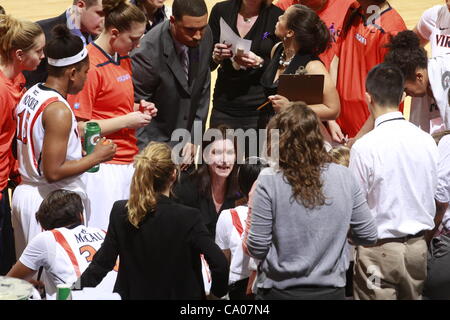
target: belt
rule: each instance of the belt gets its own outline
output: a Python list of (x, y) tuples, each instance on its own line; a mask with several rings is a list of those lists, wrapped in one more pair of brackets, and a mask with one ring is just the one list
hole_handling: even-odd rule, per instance
[(421, 237), (425, 234), (425, 230), (424, 230), (414, 235), (408, 235), (403, 237), (393, 238), (378, 239), (376, 243), (377, 244), (371, 245), (374, 246), (379, 246), (388, 243), (395, 242), (402, 243), (406, 242), (411, 239)]

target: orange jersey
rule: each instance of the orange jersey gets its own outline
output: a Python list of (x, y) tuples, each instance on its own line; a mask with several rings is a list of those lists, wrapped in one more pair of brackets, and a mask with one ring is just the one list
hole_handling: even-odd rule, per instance
[[(324, 8), (323, 8), (317, 13), (321, 19), (329, 29), (331, 36), (331, 47), (320, 55), (319, 57), (325, 65), (328, 71), (332, 60), (336, 52), (337, 42), (342, 30), (343, 25), (347, 12), (349, 8), (356, 0), (328, 0)], [(275, 5), (284, 10), (285, 10), (292, 5), (299, 4), (300, 0), (279, 0)]]
[(353, 138), (359, 131), (369, 116), (368, 106), (365, 100), (365, 83), (368, 72), (376, 65), (382, 63), (388, 50), (385, 46), (389, 43), (391, 36), (396, 34), (401, 31), (406, 30), (406, 26), (402, 18), (392, 7), (382, 12), (374, 24), (366, 24), (362, 15), (359, 12), (354, 19), (348, 32), (339, 39), (337, 50), (337, 55), (339, 58), (339, 67), (336, 87), (340, 96), (341, 112), (337, 121), (341, 128), (343, 133)]
[[(90, 64), (90, 68), (86, 82), (82, 91), (74, 96), (69, 94), (68, 100), (77, 118), (85, 120), (100, 120), (113, 118), (127, 114), (134, 111), (134, 90), (132, 80), (131, 59), (127, 56), (118, 58), (116, 62), (107, 54), (103, 50), (93, 43), (87, 46), (89, 54)], [(114, 164), (128, 164), (133, 162), (134, 157), (138, 152), (134, 129), (122, 129), (106, 137), (112, 139), (117, 145), (117, 151), (112, 161), (108, 162)]]
[(0, 70), (0, 109), (1, 107), (0, 116), (0, 191), (4, 189), (7, 185), (9, 176), (11, 171), (17, 168), (16, 161), (12, 154), (11, 147), (16, 131), (16, 124), (15, 109), (25, 90), (25, 79), (22, 73), (21, 73), (12, 80), (8, 79)]

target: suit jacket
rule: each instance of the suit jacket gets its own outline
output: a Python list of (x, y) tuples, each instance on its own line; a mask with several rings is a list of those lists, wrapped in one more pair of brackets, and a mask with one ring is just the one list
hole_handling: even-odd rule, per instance
[(149, 125), (137, 130), (138, 148), (143, 149), (150, 141), (171, 142), (172, 132), (176, 129), (185, 129), (191, 133), (194, 120), (201, 121), (204, 126), (208, 112), (210, 96), (210, 75), (209, 64), (213, 46), (211, 30), (208, 25), (199, 46), (199, 51), (197, 77), (189, 87), (185, 74), (174, 45), (174, 41), (170, 33), (170, 21), (165, 21), (148, 32), (141, 41), (141, 45), (132, 54), (133, 79), (135, 91), (135, 101), (138, 102), (142, 99), (153, 102), (158, 109), (158, 114)]
[[(26, 79), (26, 87), (29, 88), (36, 84), (40, 82), (45, 82), (47, 75), (47, 58), (44, 58), (41, 62), (37, 69), (33, 71), (24, 71), (23, 73)], [(52, 37), (51, 31), (54, 27), (59, 24), (67, 25), (67, 20), (66, 11), (64, 13), (57, 17), (47, 19), (38, 21), (36, 23), (40, 25), (44, 32), (46, 40), (47, 44)]]
[(155, 213), (150, 211), (137, 229), (127, 219), (126, 199), (115, 203), (112, 210), (107, 234), (100, 250), (96, 253), (92, 262), (81, 276), (81, 287), (95, 287), (115, 265), (117, 256), (119, 256), (119, 269), (114, 291), (119, 293), (123, 299), (204, 299), (204, 289), (201, 271), (200, 253), (203, 253), (210, 267), (212, 278), (211, 292), (217, 296), (226, 295), (228, 283), (228, 262), (220, 249), (210, 237), (201, 220), (199, 211), (176, 203), (164, 196), (160, 196)]

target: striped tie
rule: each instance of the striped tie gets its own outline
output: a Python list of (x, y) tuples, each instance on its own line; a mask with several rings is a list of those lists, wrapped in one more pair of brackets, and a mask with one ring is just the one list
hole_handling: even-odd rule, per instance
[(180, 54), (180, 61), (185, 74), (187, 81), (189, 78), (189, 61), (188, 52), (188, 48), (187, 46), (183, 46), (181, 49)]

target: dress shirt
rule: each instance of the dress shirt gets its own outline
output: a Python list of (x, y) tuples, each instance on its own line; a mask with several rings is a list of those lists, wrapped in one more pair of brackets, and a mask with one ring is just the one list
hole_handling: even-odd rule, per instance
[(435, 206), (434, 197), (437, 185), (437, 176), (438, 154), (437, 146), (431, 136), (404, 119), (400, 112), (391, 112), (379, 116), (376, 120), (374, 129), (356, 142), (351, 150), (350, 163), (350, 168), (360, 182), (363, 190), (366, 195), (369, 207), (377, 225), (379, 239), (402, 237), (408, 235), (414, 235), (424, 230), (431, 230), (434, 226)]

